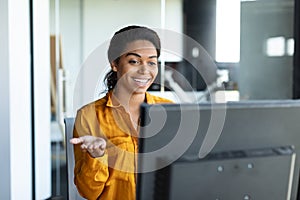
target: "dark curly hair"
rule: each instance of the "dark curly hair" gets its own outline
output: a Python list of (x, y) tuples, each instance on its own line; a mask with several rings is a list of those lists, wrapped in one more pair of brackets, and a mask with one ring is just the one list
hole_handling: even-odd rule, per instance
[[(161, 46), (160, 39), (156, 32), (146, 27), (140, 26), (132, 25), (123, 28), (116, 32), (113, 36), (110, 42), (110, 44), (108, 50), (108, 59), (110, 63), (114, 62), (117, 64), (119, 63), (120, 57), (123, 54), (127, 44), (134, 41), (139, 40), (146, 40), (150, 42), (155, 46), (157, 53), (157, 57), (161, 56), (160, 55)], [(107, 89), (108, 91), (114, 89), (115, 86), (117, 82), (117, 73), (112, 70), (110, 70), (106, 75), (104, 81), (106, 83)]]

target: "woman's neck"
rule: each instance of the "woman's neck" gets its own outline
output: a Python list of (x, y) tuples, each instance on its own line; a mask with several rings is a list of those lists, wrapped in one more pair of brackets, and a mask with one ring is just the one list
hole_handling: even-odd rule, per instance
[(113, 103), (114, 104), (116, 105), (121, 104), (130, 115), (130, 118), (133, 126), (137, 131), (138, 127), (140, 114), (140, 105), (144, 102), (145, 98), (145, 93), (134, 93), (130, 94), (123, 92), (125, 93), (121, 93), (114, 89), (112, 97)]
[(122, 92), (116, 89), (113, 90), (113, 95), (116, 99), (118, 103), (119, 103), (123, 106), (128, 110), (138, 110), (140, 106), (145, 100), (145, 93), (130, 93)]

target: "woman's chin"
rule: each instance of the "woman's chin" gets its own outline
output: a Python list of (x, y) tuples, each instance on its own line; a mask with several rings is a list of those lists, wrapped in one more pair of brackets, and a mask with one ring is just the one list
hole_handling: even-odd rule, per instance
[(135, 94), (142, 93), (146, 93), (146, 92), (149, 87), (139, 87), (135, 88), (134, 92)]

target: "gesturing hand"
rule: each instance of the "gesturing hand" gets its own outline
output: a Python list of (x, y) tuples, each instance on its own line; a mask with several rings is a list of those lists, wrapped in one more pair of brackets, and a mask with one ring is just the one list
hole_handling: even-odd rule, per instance
[(77, 138), (72, 138), (70, 141), (71, 144), (81, 144), (81, 148), (84, 152), (87, 151), (92, 157), (97, 158), (95, 157), (100, 157), (104, 155), (106, 146), (106, 141), (103, 139), (104, 138), (87, 135)]

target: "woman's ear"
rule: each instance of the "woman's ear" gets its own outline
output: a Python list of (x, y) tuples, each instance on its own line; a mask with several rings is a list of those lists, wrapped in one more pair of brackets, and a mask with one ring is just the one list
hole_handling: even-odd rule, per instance
[(117, 72), (117, 66), (115, 62), (113, 62), (112, 61), (111, 66), (112, 71)]

